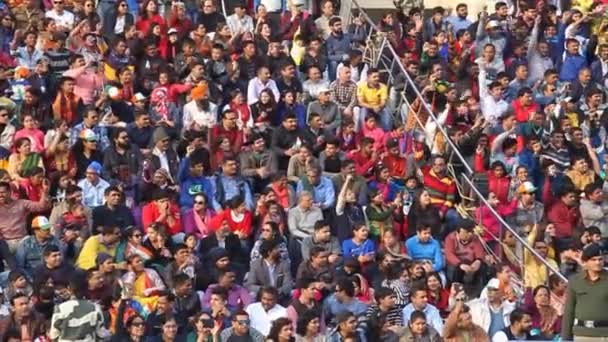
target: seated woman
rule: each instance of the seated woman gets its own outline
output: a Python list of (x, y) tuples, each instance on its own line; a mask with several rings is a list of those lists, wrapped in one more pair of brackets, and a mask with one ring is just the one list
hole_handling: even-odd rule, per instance
[(370, 200), (369, 206), (366, 208), (366, 212), (372, 237), (377, 241), (384, 231), (388, 229), (393, 229), (393, 213), (396, 208), (401, 208), (402, 202), (401, 196), (397, 196), (393, 202), (389, 204), (385, 203), (384, 195), (377, 189), (372, 189), (369, 196)]
[(254, 261), (261, 258), (261, 253), (260, 255), (259, 249), (263, 241), (271, 240), (275, 239), (280, 241), (277, 247), (280, 253), (280, 261), (289, 261), (289, 255), (287, 246), (287, 242), (285, 238), (281, 233), (278, 226), (275, 222), (265, 222), (262, 226), (260, 235), (257, 241), (255, 242), (250, 255), (250, 262)]
[(30, 139), (26, 137), (23, 137), (16, 140), (14, 145), (15, 151), (14, 153), (10, 155), (8, 162), (8, 172), (12, 180), (17, 181), (21, 181), (25, 179), (23, 175), (30, 171), (36, 167), (44, 168), (43, 160), (40, 154), (32, 151)]
[(17, 140), (24, 137), (29, 138), (32, 145), (32, 151), (38, 153), (42, 153), (44, 150), (44, 133), (36, 126), (36, 122), (31, 114), (26, 114), (22, 116), (21, 121), (23, 128), (17, 131), (14, 136), (14, 139)]
[(147, 307), (151, 312), (155, 310), (158, 300), (160, 292), (165, 290), (165, 286), (159, 274), (154, 270), (149, 268), (145, 268), (143, 259), (137, 255), (132, 255), (127, 260), (130, 271), (123, 275), (122, 280), (127, 287), (131, 289), (133, 297), (136, 300)]
[(428, 274), (426, 279), (427, 289), (428, 302), (437, 308), (440, 312), (442, 318), (446, 318), (449, 313), (448, 309), (450, 296), (450, 291), (443, 287), (443, 284), (441, 278), (438, 273), (434, 272)]
[(192, 208), (185, 211), (182, 218), (184, 233), (189, 234), (193, 234), (198, 239), (202, 239), (212, 233), (210, 226), (210, 220), (215, 214), (214, 210), (208, 207), (206, 198), (204, 194), (200, 193), (194, 196), (194, 204)]
[(529, 296), (526, 299), (528, 310), (532, 317), (532, 334), (536, 336), (541, 336), (543, 340), (551, 340), (555, 335), (560, 333), (561, 329), (561, 318), (556, 310), (551, 306), (550, 295), (550, 291), (548, 287), (544, 285), (539, 285), (532, 291), (532, 300)]
[(359, 261), (360, 264), (366, 264), (375, 260), (376, 247), (373, 241), (369, 237), (369, 228), (363, 224), (358, 224), (353, 231), (353, 239), (345, 240), (342, 244), (343, 258), (353, 258)]

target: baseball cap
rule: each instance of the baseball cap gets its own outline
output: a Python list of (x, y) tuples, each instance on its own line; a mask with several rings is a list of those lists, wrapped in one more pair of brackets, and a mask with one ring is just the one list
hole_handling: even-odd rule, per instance
[(293, 0), (292, 2), (293, 6), (300, 7), (304, 6), (305, 4), (303, 0)]
[(147, 100), (146, 99), (146, 95), (145, 97), (142, 93), (138, 92), (139, 93), (134, 94), (132, 100), (132, 102), (143, 101)]
[(50, 230), (52, 226), (52, 225), (48, 219), (44, 216), (37, 216), (33, 219), (32, 223), (32, 227), (33, 229)]
[(501, 26), (497, 20), (490, 20), (486, 25), (486, 29), (497, 28)]
[(90, 129), (85, 129), (80, 132), (80, 138), (87, 141), (97, 141), (97, 136), (95, 132)]
[(94, 161), (90, 163), (87, 168), (87, 171), (92, 171), (99, 175), (100, 175), (102, 171), (102, 167), (100, 163), (96, 161)]
[(171, 28), (169, 29), (167, 34), (169, 35), (173, 34), (177, 34), (178, 32), (179, 31), (175, 28)]
[(536, 192), (537, 189), (531, 182), (527, 181), (523, 183), (518, 187), (518, 192), (519, 194), (528, 193), (532, 193)]

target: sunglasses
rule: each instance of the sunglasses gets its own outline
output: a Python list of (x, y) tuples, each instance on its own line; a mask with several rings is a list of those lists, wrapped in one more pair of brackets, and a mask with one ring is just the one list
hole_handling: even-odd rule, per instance
[(195, 201), (194, 204), (204, 205), (206, 203), (203, 201)]
[(134, 234), (133, 237), (138, 238), (140, 238), (144, 235), (140, 234)]
[(131, 324), (133, 327), (140, 327), (144, 326), (144, 322), (135, 322)]
[(238, 320), (237, 322), (240, 324), (244, 325), (248, 325), (250, 324), (250, 320)]

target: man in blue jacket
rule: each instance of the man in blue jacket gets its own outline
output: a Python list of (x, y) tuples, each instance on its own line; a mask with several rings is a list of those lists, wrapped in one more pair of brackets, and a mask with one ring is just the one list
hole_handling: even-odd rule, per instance
[(561, 66), (561, 70), (559, 76), (560, 80), (566, 82), (573, 82), (577, 79), (579, 71), (583, 68), (587, 66), (587, 62), (585, 57), (579, 53), (580, 43), (576, 39), (570, 38), (566, 40), (566, 50), (559, 66)]

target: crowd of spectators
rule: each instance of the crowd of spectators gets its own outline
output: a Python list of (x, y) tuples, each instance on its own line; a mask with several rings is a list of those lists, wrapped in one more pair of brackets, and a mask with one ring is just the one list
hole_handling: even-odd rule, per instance
[[(608, 7), (604, 1), (496, 1), (476, 16), (463, 2), (452, 9), (423, 7), (422, 1), (399, 1), (374, 24), (356, 6), (345, 18), (341, 0), (192, 0), (182, 1), (86, 0), (10, 0), (0, 4), (0, 264), (0, 341), (232, 342), (501, 341), (608, 337), (608, 324), (601, 309), (608, 298), (603, 258), (608, 230), (607, 133), (608, 122)], [(459, 175), (468, 173), (485, 201), (473, 197)], [(382, 39), (393, 47), (370, 60)], [(389, 70), (372, 62), (398, 57)]]

